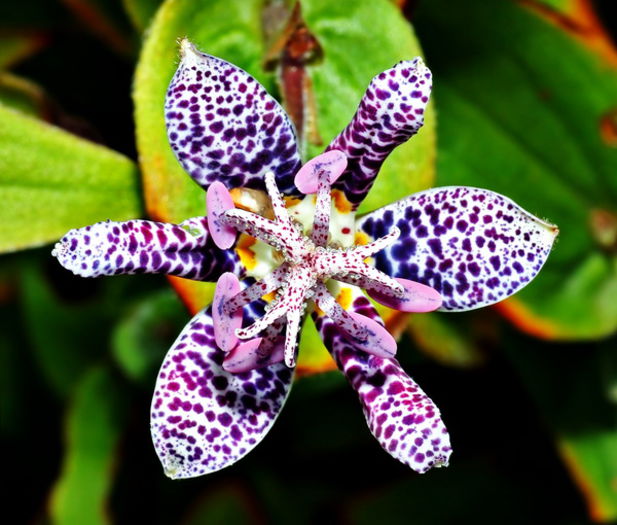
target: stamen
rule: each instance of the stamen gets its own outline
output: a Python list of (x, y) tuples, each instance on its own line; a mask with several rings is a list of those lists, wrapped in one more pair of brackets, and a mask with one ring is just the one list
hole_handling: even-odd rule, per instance
[(324, 284), (319, 284), (316, 289), (314, 299), (318, 307), (330, 318), (337, 323), (337, 325), (349, 335), (359, 341), (366, 341), (368, 334), (367, 330), (353, 319), (336, 301)]
[(345, 332), (354, 339), (352, 343), (358, 348), (368, 353), (381, 357), (391, 357), (395, 355), (397, 346), (396, 342), (386, 329), (375, 321), (363, 315), (352, 312), (346, 312), (336, 301), (329, 292), (325, 286), (322, 284), (317, 287), (315, 299), (319, 307)]
[(400, 235), (400, 231), (398, 227), (393, 227), (391, 231), (386, 235), (368, 244), (354, 247), (354, 254), (360, 255), (363, 260), (370, 257), (395, 243)]
[(404, 289), (404, 293), (400, 296), (393, 295), (389, 290), (385, 290), (381, 287), (363, 286), (371, 298), (388, 307), (394, 309), (404, 312), (419, 313), (430, 312), (436, 310), (442, 306), (442, 297), (436, 290), (429, 286), (416, 282), (400, 278), (395, 279)]
[(220, 219), (238, 230), (257, 238), (270, 245), (282, 252), (287, 259), (297, 263), (302, 259), (304, 244), (301, 234), (297, 231), (293, 225), (281, 224), (270, 220), (266, 218), (241, 209), (234, 209), (225, 212)]
[(324, 247), (327, 245), (331, 210), (331, 198), (330, 191), (331, 185), (329, 179), (330, 175), (328, 171), (323, 170), (318, 173), (318, 191), (312, 236), (312, 240), (316, 246)]
[(287, 318), (285, 348), (285, 363), (290, 367), (295, 366), (295, 358), (297, 343), (297, 338), (300, 326), (300, 322), (306, 306), (305, 299), (308, 293), (315, 285), (315, 280), (313, 274), (312, 268), (304, 266), (299, 266), (292, 269), (290, 273), (289, 285), (285, 293), (284, 300), (287, 305)]
[(287, 313), (288, 306), (283, 298), (280, 298), (273, 304), (269, 310), (260, 318), (247, 327), (236, 329), (235, 332), (236, 336), (241, 339), (250, 339), (254, 337), (272, 323)]
[(234, 274), (227, 272), (220, 277), (217, 283), (213, 299), (212, 311), (215, 340), (218, 346), (225, 352), (229, 352), (237, 345), (238, 341), (235, 331), (241, 327), (243, 318), (242, 311), (235, 309), (227, 311), (225, 307), (226, 303), (240, 292), (240, 284), (237, 278)]
[(229, 314), (249, 303), (260, 298), (274, 290), (280, 287), (285, 283), (288, 270), (288, 264), (283, 264), (272, 272), (237, 294), (222, 307), (225, 314)]
[(274, 214), (276, 221), (282, 225), (292, 226), (291, 220), (283, 199), (276, 185), (275, 177), (273, 172), (268, 172), (265, 176), (265, 181), (266, 189), (270, 198)]
[[(371, 289), (377, 284), (388, 290), (390, 295), (401, 297), (404, 292), (404, 287), (395, 279), (382, 272), (374, 267), (362, 262), (350, 261), (345, 269), (349, 273), (345, 274), (337, 273), (331, 277), (344, 282), (350, 282), (364, 288), (368, 285)], [(357, 275), (360, 279), (353, 279)]]
[(215, 181), (210, 186), (207, 192), (206, 199), (208, 228), (215, 243), (220, 249), (229, 249), (234, 243), (236, 239), (236, 232), (224, 220), (224, 213), (235, 208), (231, 195), (224, 184), (219, 181)]
[(295, 174), (294, 182), (297, 188), (304, 194), (312, 194), (318, 192), (318, 179), (317, 174), (322, 170), (327, 170), (330, 174), (330, 184), (332, 184), (340, 177), (347, 167), (347, 156), (339, 150), (333, 149), (310, 160)]

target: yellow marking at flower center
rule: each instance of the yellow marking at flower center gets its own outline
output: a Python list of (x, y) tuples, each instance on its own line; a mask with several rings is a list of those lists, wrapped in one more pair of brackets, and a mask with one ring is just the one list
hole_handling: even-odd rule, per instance
[(347, 199), (342, 191), (336, 189), (332, 191), (332, 198), (334, 202), (336, 209), (341, 213), (348, 213), (352, 212), (353, 208), (351, 203)]
[(356, 231), (355, 236), (355, 245), (364, 245), (369, 244), (370, 240), (369, 236), (363, 232), (359, 231)]
[(262, 299), (269, 303), (273, 301), (276, 298), (277, 292), (276, 290), (273, 291), (268, 293), (263, 296), (262, 295)]
[(236, 252), (238, 255), (242, 264), (249, 270), (254, 269), (257, 263), (255, 253), (251, 248), (252, 246), (256, 244), (256, 239), (247, 235), (242, 234), (239, 239), (236, 246)]
[(352, 294), (351, 289), (347, 288), (343, 288), (339, 293), (336, 298), (336, 300), (339, 304), (344, 310), (348, 310), (350, 308), (352, 300)]
[(294, 206), (298, 204), (303, 200), (301, 199), (296, 197), (290, 196), (284, 196), (284, 199), (286, 207), (289, 208)]

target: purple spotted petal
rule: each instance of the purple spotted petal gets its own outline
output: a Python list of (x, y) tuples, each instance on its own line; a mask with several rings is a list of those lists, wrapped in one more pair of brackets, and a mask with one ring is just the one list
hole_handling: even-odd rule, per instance
[(243, 457), (260, 442), (273, 425), (288, 395), (294, 372), (281, 363), (239, 374), (228, 373), (221, 367), (226, 354), (215, 346), (213, 324), (209, 307), (195, 316), (180, 335), (166, 356), (158, 376), (151, 409), (151, 431), (154, 445), (167, 475), (174, 479), (195, 477), (225, 468)]
[(350, 124), (332, 141), (327, 150), (337, 149), (344, 152), (348, 159), (348, 168), (334, 187), (343, 190), (348, 200), (356, 207), (361, 203), (372, 186), (375, 178), (385, 159), (395, 147), (405, 142), (418, 131), (423, 124), (425, 108), (428, 102), (432, 84), (431, 73), (419, 57), (411, 61), (403, 61), (373, 78)]
[(179, 276), (196, 280), (215, 281), (222, 272), (233, 272), (237, 275), (243, 276), (244, 268), (234, 250), (222, 251), (215, 246), (208, 231), (205, 217), (199, 217), (185, 221), (179, 225), (140, 220), (132, 220), (124, 222), (103, 222), (70, 231), (56, 244), (52, 253), (65, 268), (82, 277), (95, 277), (106, 275), (153, 273)]
[(253, 77), (236, 66), (218, 58), (200, 52), (186, 39), (181, 42), (182, 60), (168, 88), (165, 109), (168, 137), (173, 151), (184, 168), (196, 182), (205, 189), (216, 180), (223, 182), (227, 188), (242, 187), (264, 189), (263, 176), (268, 171), (274, 171), (278, 186), (286, 194), (299, 194), (293, 183), (293, 176), (300, 166), (300, 158), (297, 148), (294, 130), (284, 110)]
[(528, 213), (506, 197), (483, 189), (464, 187), (445, 187), (424, 191), (377, 210), (359, 219), (357, 228), (374, 238), (382, 236), (396, 225), (402, 232), (397, 242), (375, 256), (375, 263), (378, 269), (394, 277), (400, 277), (427, 284), (440, 292), (443, 299), (442, 310), (460, 311), (478, 308), (500, 301), (521, 289), (536, 276), (549, 254), (558, 231), (556, 227)]
[[(382, 447), (395, 458), (419, 473), (423, 473), (434, 467), (447, 466), (451, 451), (449, 435), (440, 417), (440, 412), (433, 402), (403, 370), (396, 359), (377, 357), (358, 350), (351, 346), (340, 330), (328, 317), (322, 317), (316, 320), (316, 324), (327, 347), (359, 397), (368, 426)], [(352, 310), (378, 320), (378, 315), (365, 297), (357, 295), (352, 305)]]

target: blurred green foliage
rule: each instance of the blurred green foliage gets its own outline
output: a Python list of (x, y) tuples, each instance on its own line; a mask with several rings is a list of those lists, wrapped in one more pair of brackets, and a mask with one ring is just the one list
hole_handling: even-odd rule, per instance
[[(354, 395), (337, 371), (300, 379), (273, 431), (251, 455), (233, 467), (204, 478), (182, 482), (165, 479), (151, 446), (148, 428), (150, 398), (158, 365), (189, 316), (163, 278), (138, 276), (86, 281), (65, 273), (39, 244), (54, 243), (67, 229), (109, 218), (119, 220), (143, 215), (142, 198), (150, 214), (173, 221), (201, 213), (204, 193), (189, 180), (174, 160), (165, 138), (162, 107), (165, 88), (176, 65), (176, 39), (188, 35), (204, 50), (240, 64), (276, 93), (275, 74), (263, 72), (262, 2), (160, 0), (23, 0), (20, 4), (0, 3), (0, 251), (7, 252), (0, 260), (0, 427), (11, 474), (7, 500), (21, 513), (14, 523), (313, 523), (317, 521), (353, 523), (563, 523), (608, 522), (617, 518), (617, 288), (617, 52), (584, 0), (447, 2), (443, 0), (331, 2), (304, 0), (305, 20), (325, 51), (323, 59), (310, 66), (322, 139), (326, 142), (345, 124), (370, 77), (399, 59), (421, 53), (410, 20), (434, 75), (434, 110), (426, 129), (390, 162), (366, 204), (369, 209), (431, 184), (435, 169), (438, 184), (478, 185), (499, 191), (561, 226), (561, 238), (541, 275), (508, 306), (488, 311), (414, 317), (404, 328), (399, 350), (402, 364), (438, 403), (452, 435), (455, 451), (450, 468), (416, 476), (381, 451), (366, 428)], [(135, 102), (136, 141), (130, 99), (131, 85)], [(208, 293), (193, 288), (197, 303)], [(314, 349), (309, 333), (303, 344)]]

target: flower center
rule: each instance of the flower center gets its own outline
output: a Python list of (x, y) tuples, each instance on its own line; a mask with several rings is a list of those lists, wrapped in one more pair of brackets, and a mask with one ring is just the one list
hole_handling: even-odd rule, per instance
[[(270, 245), (282, 254), (284, 262), (272, 272), (243, 290), (234, 274), (224, 274), (218, 282), (213, 303), (215, 338), (219, 347), (228, 354), (224, 366), (230, 371), (243, 371), (284, 359), (289, 368), (295, 365), (299, 329), (309, 298), (346, 333), (353, 344), (366, 351), (382, 357), (392, 357), (396, 350), (396, 342), (379, 323), (367, 317), (342, 309), (325, 284), (331, 279), (362, 287), (377, 300), (389, 306), (395, 303), (397, 307), (411, 300), (410, 294), (417, 293), (417, 286), (412, 290), (407, 281), (392, 278), (366, 263), (366, 259), (395, 242), (401, 233), (396, 227), (387, 235), (368, 244), (342, 248), (328, 246), (331, 208), (331, 186), (345, 170), (346, 159), (343, 153), (333, 150), (308, 162), (296, 175), (296, 186), (306, 194), (317, 193), (312, 231), (309, 238), (293, 220), (276, 185), (274, 173), (265, 174), (266, 188), (272, 204), (274, 220), (235, 207), (229, 193), (222, 183), (216, 182), (209, 187), (207, 200), (209, 228), (215, 243), (225, 250), (233, 245), (237, 232), (245, 233)], [(242, 307), (274, 291), (278, 292), (277, 297), (267, 305), (264, 314), (247, 327), (242, 327)], [(283, 317), (286, 321), (285, 338), (281, 336)]]

